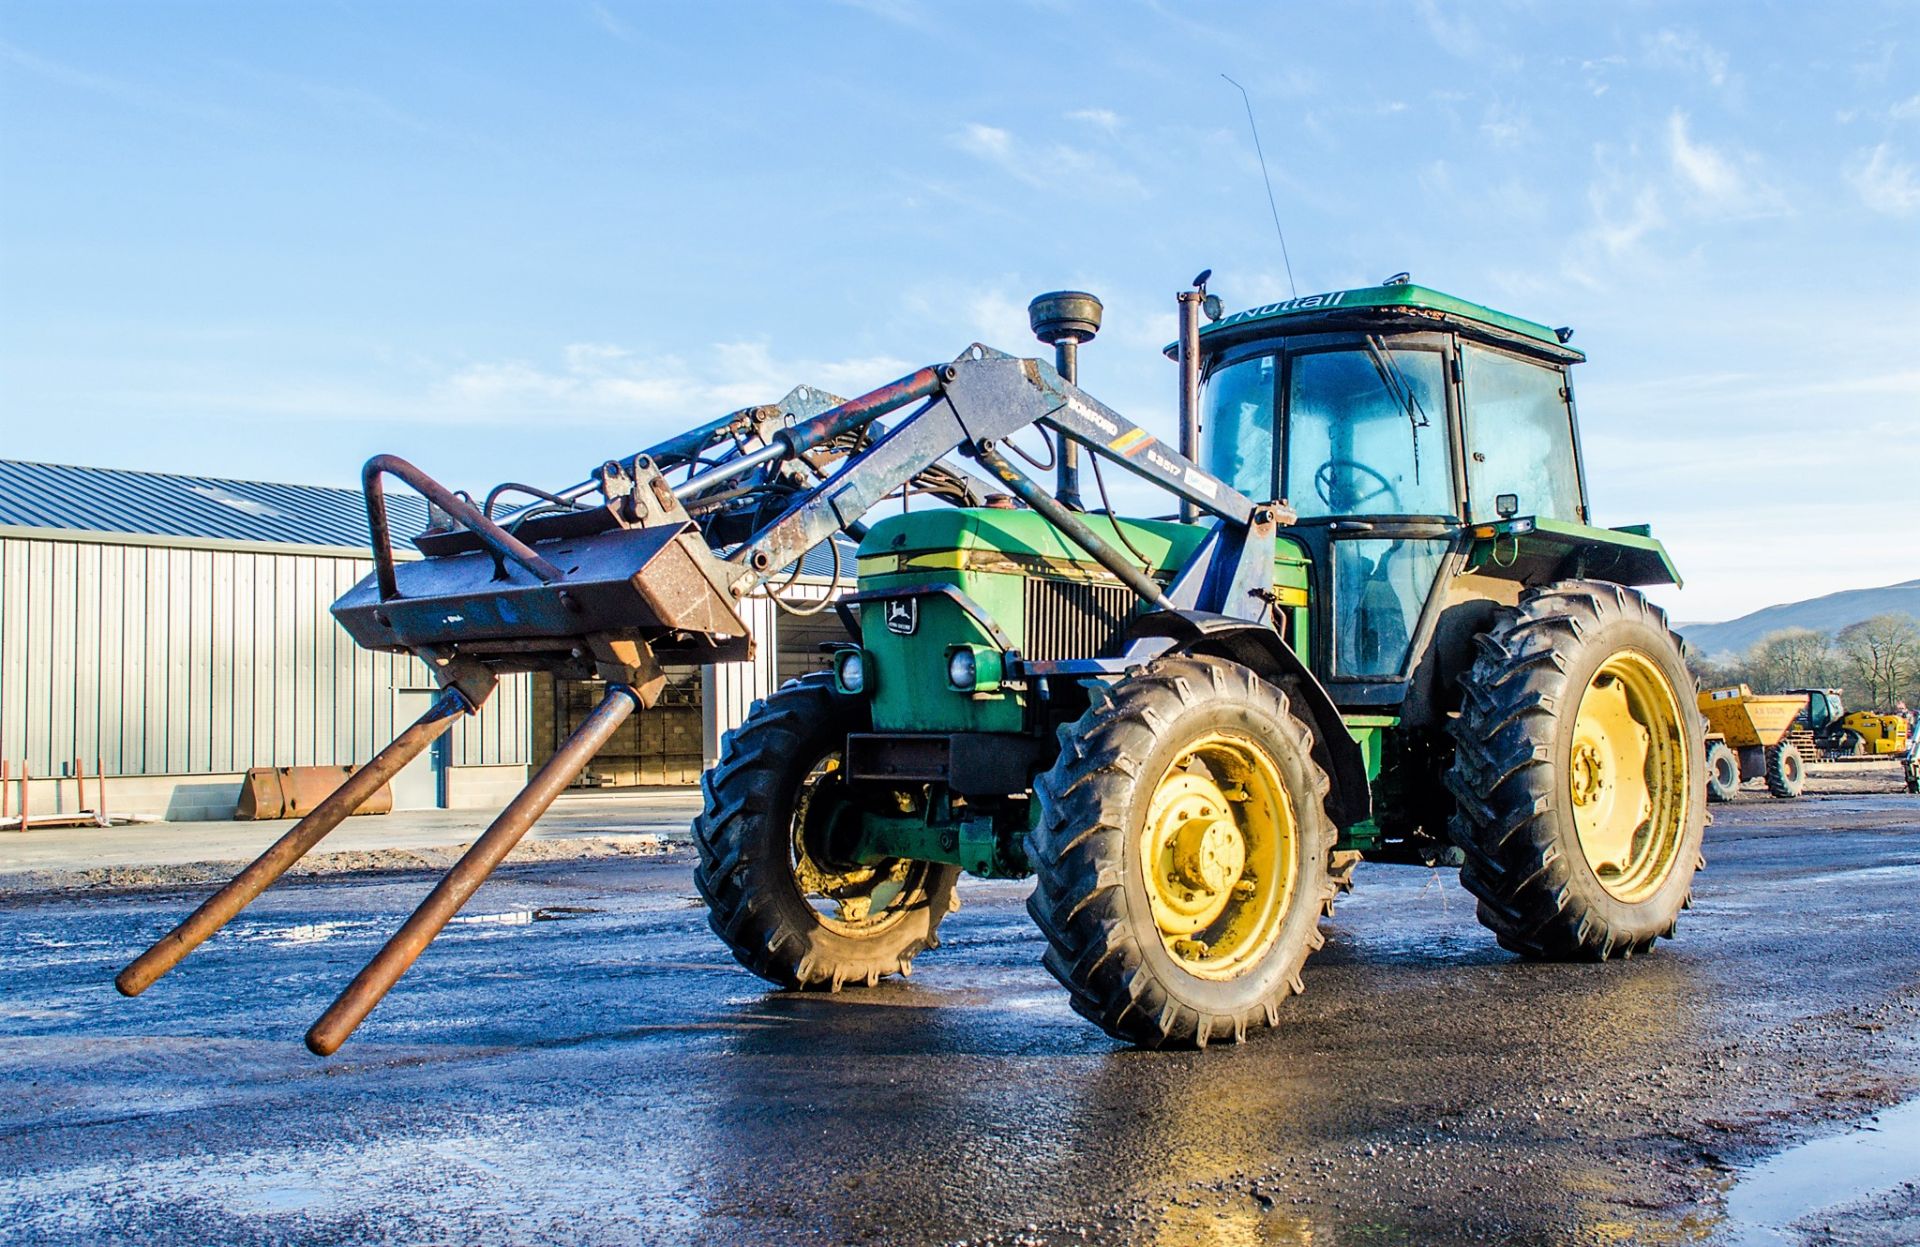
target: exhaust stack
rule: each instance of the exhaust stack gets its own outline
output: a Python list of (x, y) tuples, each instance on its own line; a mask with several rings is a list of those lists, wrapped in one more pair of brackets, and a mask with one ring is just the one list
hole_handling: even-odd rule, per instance
[[(1030, 326), (1038, 339), (1055, 347), (1057, 372), (1068, 382), (1077, 385), (1077, 348), (1080, 343), (1093, 340), (1101, 326), (1103, 304), (1093, 294), (1074, 291), (1058, 291), (1038, 295), (1029, 304)], [(1079, 445), (1063, 435), (1059, 440), (1056, 497), (1062, 505), (1073, 511), (1085, 510), (1079, 488)]]

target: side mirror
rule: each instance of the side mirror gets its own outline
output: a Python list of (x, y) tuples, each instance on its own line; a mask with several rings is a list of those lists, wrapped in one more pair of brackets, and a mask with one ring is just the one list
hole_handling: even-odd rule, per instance
[(1519, 507), (1519, 495), (1511, 493), (1504, 493), (1496, 496), (1495, 503), (1495, 509), (1498, 516), (1503, 519), (1510, 519), (1518, 513)]

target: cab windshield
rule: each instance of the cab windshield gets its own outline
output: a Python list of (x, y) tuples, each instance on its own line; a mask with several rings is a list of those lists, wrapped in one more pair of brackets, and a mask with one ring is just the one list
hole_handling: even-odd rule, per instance
[[(1360, 515), (1455, 515), (1448, 449), (1443, 355), (1437, 349), (1392, 345), (1372, 335), (1357, 343), (1294, 353), (1283, 368), (1280, 355), (1246, 357), (1215, 370), (1208, 379), (1202, 403), (1203, 455), (1208, 469), (1254, 499), (1285, 498), (1302, 518)], [(1286, 429), (1284, 453), (1276, 456), (1275, 428)]]

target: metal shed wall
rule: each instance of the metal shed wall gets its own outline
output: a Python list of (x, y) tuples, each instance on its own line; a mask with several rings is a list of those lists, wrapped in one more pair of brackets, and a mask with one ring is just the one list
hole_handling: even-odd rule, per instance
[[(371, 569), (367, 559), (305, 550), (95, 534), (78, 541), (49, 533), (0, 537), (0, 758), (27, 760), (37, 775), (55, 773), (77, 756), (113, 777), (233, 773), (257, 765), (342, 764), (365, 761), (393, 735), (394, 689), (434, 686), (424, 666), (410, 657), (369, 653), (356, 647), (327, 613), (332, 600)], [(506, 679), (481, 713), (458, 726), (451, 754), (454, 767), (525, 765), (528, 754), (528, 680)]]

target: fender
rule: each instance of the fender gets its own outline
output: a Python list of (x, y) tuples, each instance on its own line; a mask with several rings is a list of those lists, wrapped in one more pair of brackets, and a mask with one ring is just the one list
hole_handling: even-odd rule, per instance
[(1129, 630), (1129, 638), (1163, 637), (1173, 642), (1168, 652), (1216, 657), (1239, 663), (1286, 690), (1296, 709), (1303, 712), (1315, 728), (1314, 760), (1327, 772), (1331, 782), (1327, 805), (1329, 815), (1343, 830), (1371, 817), (1371, 792), (1363, 753), (1328, 692), (1300, 658), (1269, 625), (1197, 610), (1159, 611), (1141, 615)]

